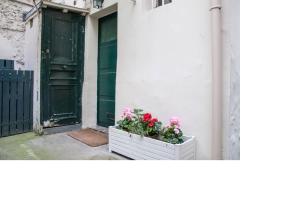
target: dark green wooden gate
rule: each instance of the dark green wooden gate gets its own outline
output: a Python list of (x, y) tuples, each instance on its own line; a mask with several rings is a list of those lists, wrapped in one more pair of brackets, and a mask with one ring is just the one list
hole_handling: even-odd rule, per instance
[(57, 126), (81, 123), (81, 100), (82, 94), (83, 72), (84, 46), (85, 17), (74, 13), (64, 13), (60, 10), (57, 10), (48, 8), (43, 10), (42, 44), (42, 55), (41, 78), (41, 123), (50, 122), (47, 126)]
[(0, 137), (18, 134), (26, 132), (32, 131), (33, 119), (33, 115), (32, 111), (33, 107), (33, 71), (18, 71), (7, 69), (0, 69)]
[(98, 125), (105, 127), (109, 126), (114, 125), (115, 121), (115, 94), (116, 74), (117, 52), (117, 13), (114, 13), (99, 20), (99, 37), (98, 66), (98, 90), (97, 107), (98, 105), (97, 114), (97, 121)]

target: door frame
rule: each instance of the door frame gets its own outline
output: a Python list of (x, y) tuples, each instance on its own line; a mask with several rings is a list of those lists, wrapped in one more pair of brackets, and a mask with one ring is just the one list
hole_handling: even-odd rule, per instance
[[(98, 42), (97, 49), (98, 47), (97, 54), (98, 52), (97, 59), (97, 104), (96, 117), (97, 115), (96, 122), (96, 127), (105, 132), (107, 131), (107, 127), (101, 126), (99, 124), (98, 114), (99, 108), (99, 99), (98, 101), (99, 95), (99, 74), (100, 56), (100, 52), (99, 43), (101, 34), (100, 33), (100, 20), (103, 19), (110, 17), (108, 16), (116, 15), (117, 17), (117, 50), (118, 48), (118, 10), (115, 10), (105, 15), (100, 17), (98, 20)], [(117, 76), (117, 62), (116, 63), (116, 78)], [(116, 105), (116, 93), (115, 94), (115, 107)], [(117, 59), (118, 61), (118, 49), (117, 51)], [(115, 83), (115, 89), (116, 87), (116, 81)], [(116, 113), (116, 111), (114, 114), (115, 117)], [(116, 90), (114, 91), (116, 92)]]
[[(40, 124), (43, 128), (44, 126), (44, 111), (43, 106), (44, 108), (44, 102), (45, 88), (46, 84), (42, 82), (48, 72), (47, 67), (49, 61), (46, 59), (44, 59), (43, 50), (48, 44), (47, 45), (48, 40), (48, 36), (45, 36), (44, 30), (46, 26), (45, 19), (45, 12), (46, 10), (50, 10), (59, 11), (63, 13), (61, 9), (48, 7), (46, 8), (42, 8), (42, 17), (41, 32), (40, 30), (41, 35), (41, 39), (40, 60), (41, 60), (40, 65), (40, 78), (39, 76), (40, 82), (40, 100), (39, 98), (40, 104)], [(84, 66), (85, 44), (85, 16), (81, 15), (82, 16), (84, 17), (81, 24), (83, 25), (84, 29), (83, 28), (83, 33), (79, 42), (80, 47), (83, 51), (79, 53), (78, 57), (78, 61), (80, 64), (80, 68), (79, 72), (80, 80), (79, 78), (80, 83), (78, 88), (80, 97), (77, 102), (78, 104), (78, 115), (79, 125), (82, 121), (82, 94), (84, 78)], [(80, 17), (80, 14), (76, 12), (72, 11), (68, 11), (68, 13), (71, 13), (76, 14)], [(65, 124), (68, 125), (75, 125), (73, 124)], [(64, 125), (58, 125), (61, 126), (66, 126)]]

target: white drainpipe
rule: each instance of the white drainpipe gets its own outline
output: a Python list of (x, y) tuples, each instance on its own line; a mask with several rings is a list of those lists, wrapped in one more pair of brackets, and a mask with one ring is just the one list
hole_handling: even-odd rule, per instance
[(222, 24), (221, 11), (222, 7), (221, 0), (211, 0), (211, 6), (210, 10), (211, 14), (212, 43), (212, 143), (211, 147), (212, 159), (218, 160), (223, 159), (222, 129), (223, 124), (222, 103), (223, 99), (222, 94), (222, 47), (221, 24)]

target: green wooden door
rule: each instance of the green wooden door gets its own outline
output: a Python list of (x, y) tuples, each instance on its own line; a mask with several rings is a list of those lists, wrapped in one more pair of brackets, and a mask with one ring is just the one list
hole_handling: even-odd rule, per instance
[(42, 42), (42, 54), (41, 77), (41, 124), (48, 122), (43, 126), (56, 126), (80, 123), (81, 121), (81, 97), (83, 77), (84, 40), (84, 31), (85, 17), (74, 13), (64, 13), (60, 10), (50, 9), (43, 9)]
[(105, 127), (109, 126), (114, 125), (115, 119), (115, 94), (116, 74), (117, 52), (117, 13), (114, 13), (99, 20), (99, 39), (98, 46), (99, 44), (98, 59), (98, 89), (97, 104), (98, 108), (97, 115), (97, 121), (98, 125)]

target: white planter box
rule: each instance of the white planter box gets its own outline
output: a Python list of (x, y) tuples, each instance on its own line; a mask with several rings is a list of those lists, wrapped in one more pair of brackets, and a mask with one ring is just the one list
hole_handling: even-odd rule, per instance
[(142, 137), (138, 135), (129, 133), (118, 129), (115, 127), (109, 127), (109, 151), (118, 153), (130, 158), (138, 160), (190, 160), (195, 159), (195, 149), (196, 149), (194, 137), (188, 137), (184, 136), (184, 144), (173, 144), (167, 143), (154, 139), (146, 137)]

